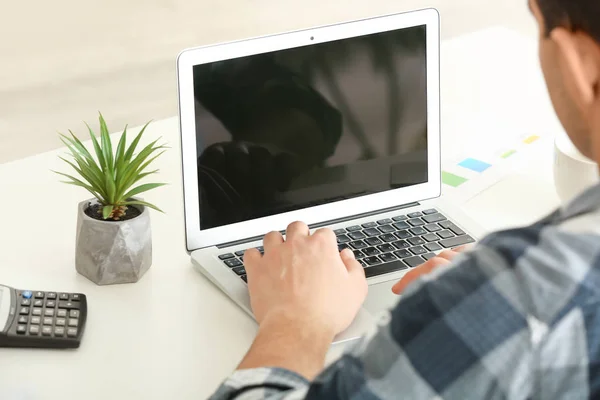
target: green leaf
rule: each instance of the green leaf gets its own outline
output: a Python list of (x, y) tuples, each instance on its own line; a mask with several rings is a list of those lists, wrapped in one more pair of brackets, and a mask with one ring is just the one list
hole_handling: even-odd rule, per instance
[(75, 135), (70, 129), (69, 132), (71, 134), (72, 138), (65, 136), (64, 137), (71, 142), (76, 149), (85, 157), (88, 162), (93, 162), (95, 165), (95, 162), (91, 154), (83, 144)]
[(126, 144), (126, 140), (127, 126), (125, 126), (124, 130), (118, 144), (116, 152), (115, 165), (115, 171), (116, 181), (118, 182), (121, 171), (125, 167), (124, 158)]
[(136, 148), (144, 132), (148, 126), (152, 121), (148, 121), (143, 127), (130, 145), (125, 154), (124, 158), (126, 162), (130, 161), (132, 158)]
[(128, 199), (134, 196), (139, 194), (153, 189), (159, 187), (167, 185), (164, 183), (147, 183), (149, 184), (144, 184), (137, 187), (131, 190), (124, 195), (122, 196), (126, 199)]
[(72, 176), (67, 174), (56, 171), (51, 171), (53, 172), (66, 177), (72, 180), (72, 182), (61, 181), (64, 183), (70, 184), (84, 188), (90, 192), (93, 196), (99, 199), (101, 197), (94, 190), (91, 186)]
[[(70, 161), (64, 158), (59, 156), (59, 158), (71, 166), (93, 189), (100, 194), (103, 194), (103, 188), (100, 182), (96, 181), (95, 177), (90, 174), (89, 170), (86, 170), (87, 166), (79, 164), (79, 168)], [(79, 160), (75, 160), (78, 162), (79, 163)]]
[(103, 219), (108, 219), (113, 210), (113, 205), (107, 205), (103, 207), (102, 211), (103, 215)]
[(100, 168), (95, 161), (91, 155), (79, 140), (75, 137), (71, 131), (68, 131), (73, 135), (73, 139), (62, 135), (61, 140), (68, 148), (71, 152), (74, 159), (75, 159), (82, 170), (88, 169), (94, 177), (96, 182), (102, 182), (102, 172)]
[(127, 178), (123, 180), (123, 184), (118, 188), (120, 188), (119, 193), (122, 193), (130, 187), (141, 179), (148, 175), (155, 173), (159, 171), (158, 169), (153, 171), (149, 173), (142, 173), (148, 166), (152, 162), (162, 154), (166, 151), (163, 151), (158, 154), (146, 162), (141, 166), (135, 170), (133, 174), (130, 174)]
[(60, 139), (63, 143), (68, 149), (73, 157), (75, 158), (84, 159), (84, 157), (81, 153), (68, 139), (69, 138), (63, 138), (61, 137)]
[(94, 184), (100, 188), (104, 193), (104, 188), (102, 176), (102, 172), (96, 167), (91, 167), (86, 163), (77, 159), (75, 159), (82, 171), (85, 175), (84, 176), (89, 183)]
[(78, 183), (69, 181), (61, 181), (59, 182), (71, 185), (85, 188), (88, 192), (89, 192), (96, 198), (98, 198), (97, 194), (92, 191), (91, 191), (87, 188)]
[(157, 169), (149, 172), (139, 174), (128, 187), (130, 187), (134, 184), (138, 182), (140, 180), (150, 175), (158, 173), (160, 171)]
[(106, 168), (106, 161), (103, 154), (102, 149), (99, 144), (95, 136), (95, 135), (89, 125), (86, 123), (87, 128), (88, 128), (95, 152), (99, 162), (101, 170), (104, 171)]
[(139, 200), (135, 200), (135, 199), (131, 201), (127, 201), (123, 203), (120, 204), (123, 205), (141, 205), (146, 206), (150, 208), (154, 209), (162, 213), (165, 213), (162, 210), (150, 203)]
[(114, 174), (114, 164), (111, 139), (109, 133), (107, 126), (102, 114), (100, 114), (99, 118), (101, 133), (101, 146), (104, 157), (106, 164), (107, 169), (110, 171), (111, 175)]
[(149, 165), (166, 151), (167, 150), (164, 150), (162, 151), (153, 157), (151, 158), (137, 169), (137, 173), (142, 173)]
[[(87, 157), (74, 146), (76, 146), (70, 138), (64, 136), (60, 138), (70, 151), (73, 158), (77, 163), (79, 167), (78, 168), (72, 163), (62, 157), (59, 158), (66, 162), (78, 172), (80, 176), (88, 182), (97, 191), (104, 196), (103, 184), (102, 183), (101, 172), (95, 162), (91, 158), (91, 165), (86, 161)], [(88, 152), (87, 155), (91, 157)]]
[(118, 188), (118, 193), (121, 194), (125, 192), (131, 185), (138, 172), (139, 174), (138, 168), (146, 159), (149, 156), (155, 151), (156, 151), (164, 147), (162, 146), (153, 147), (158, 140), (156, 140), (147, 146), (137, 155), (135, 159), (130, 162), (126, 167)]
[(116, 188), (114, 179), (112, 173), (109, 171), (105, 171), (105, 177), (106, 193), (109, 204), (115, 204), (115, 196)]

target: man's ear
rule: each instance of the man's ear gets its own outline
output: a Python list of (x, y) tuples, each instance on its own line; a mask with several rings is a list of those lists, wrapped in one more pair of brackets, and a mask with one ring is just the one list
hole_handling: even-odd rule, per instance
[(566, 81), (570, 81), (574, 84), (568, 86), (570, 90), (574, 91), (573, 97), (582, 107), (590, 106), (596, 99), (598, 86), (600, 75), (600, 48), (594, 40), (585, 33), (576, 32), (572, 32), (562, 27), (557, 27), (550, 33), (550, 38), (557, 46), (561, 70)]

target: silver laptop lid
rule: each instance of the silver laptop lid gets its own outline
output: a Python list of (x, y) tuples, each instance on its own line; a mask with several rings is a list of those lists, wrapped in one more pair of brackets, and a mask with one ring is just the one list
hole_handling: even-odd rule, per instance
[(184, 51), (178, 58), (179, 85), (187, 246), (188, 250), (259, 236), (271, 230), (281, 230), (295, 219), (316, 223), (391, 207), (438, 196), (440, 192), (439, 105), (439, 19), (436, 10), (425, 10)]

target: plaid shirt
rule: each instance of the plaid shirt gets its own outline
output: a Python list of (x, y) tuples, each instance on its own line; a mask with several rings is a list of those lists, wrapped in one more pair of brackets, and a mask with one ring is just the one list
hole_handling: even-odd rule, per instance
[(265, 368), (237, 371), (213, 395), (212, 399), (441, 399), (567, 399), (600, 398), (600, 185), (588, 190), (567, 207), (528, 227), (495, 233), (484, 238), (474, 250), (458, 257), (451, 268), (442, 268), (413, 283), (390, 314), (389, 322), (358, 342), (356, 346), (311, 382), (290, 371)]

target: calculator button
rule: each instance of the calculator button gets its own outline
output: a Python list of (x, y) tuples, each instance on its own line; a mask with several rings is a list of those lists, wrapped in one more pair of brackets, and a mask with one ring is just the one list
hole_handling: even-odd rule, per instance
[(60, 337), (64, 336), (65, 329), (63, 328), (65, 327), (55, 327), (54, 331), (54, 335), (58, 337)]
[(30, 306), (31, 304), (31, 300), (29, 299), (22, 299), (21, 304), (23, 306)]
[(65, 318), (57, 318), (56, 320), (56, 324), (54, 325), (59, 326), (65, 326), (66, 322)]
[(26, 332), (26, 325), (18, 325), (16, 330), (18, 334), (25, 334)]
[(60, 310), (57, 310), (57, 317), (66, 317), (67, 315), (67, 310), (62, 309), (58, 309)]
[(43, 299), (44, 297), (44, 292), (39, 291), (35, 293), (35, 298), (38, 299)]
[(79, 309), (80, 307), (79, 303), (77, 302), (60, 301), (58, 304), (58, 307), (62, 309)]
[(37, 307), (42, 307), (43, 305), (43, 300), (35, 300), (33, 303), (34, 306)]
[(71, 327), (77, 327), (78, 325), (78, 320), (76, 319), (69, 319), (68, 326)]
[(66, 293), (60, 293), (59, 295), (59, 299), (62, 300), (69, 300), (69, 295)]
[(56, 300), (57, 296), (58, 295), (54, 292), (50, 292), (46, 294), (46, 298), (49, 300)]
[(236, 251), (234, 254), (239, 257), (241, 257), (245, 254), (245, 250), (239, 250), (241, 251)]
[(80, 313), (79, 310), (71, 310), (69, 313), (69, 317), (72, 318), (79, 318)]
[(43, 324), (46, 325), (52, 325), (54, 320), (53, 319), (52, 317), (45, 317), (43, 320)]
[(71, 294), (70, 300), (73, 301), (80, 301), (81, 298), (80, 294)]
[(50, 300), (46, 302), (46, 307), (49, 308), (54, 308), (56, 306), (56, 302), (54, 300)]
[(50, 336), (52, 333), (52, 327), (50, 326), (44, 326), (42, 329), (42, 335), (46, 336)]
[(47, 309), (44, 311), (44, 315), (47, 316), (51, 317), (54, 316), (54, 309)]
[(77, 335), (77, 328), (68, 328), (67, 331), (67, 336), (70, 337), (76, 337)]
[(32, 296), (33, 295), (31, 291), (23, 291), (22, 293), (22, 297), (26, 299), (30, 299)]
[(32, 312), (32, 315), (37, 316), (41, 316), (42, 314), (42, 309), (40, 308), (34, 308)]
[(28, 320), (28, 317), (26, 316), (20, 316), (18, 320), (18, 323), (21, 324), (27, 324)]
[(37, 335), (39, 332), (39, 326), (37, 325), (31, 325), (29, 328), (29, 333), (32, 335)]
[(21, 307), (20, 311), (20, 315), (28, 315), (29, 313), (30, 308), (28, 307)]
[(31, 324), (33, 325), (37, 325), (41, 323), (41, 317), (37, 316), (33, 316), (31, 319)]

